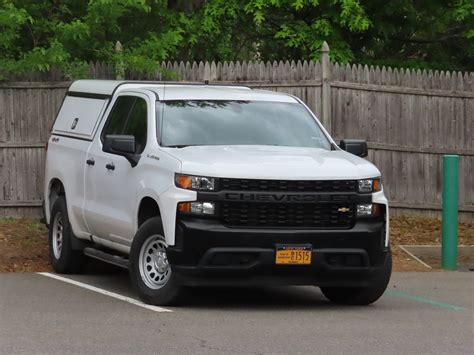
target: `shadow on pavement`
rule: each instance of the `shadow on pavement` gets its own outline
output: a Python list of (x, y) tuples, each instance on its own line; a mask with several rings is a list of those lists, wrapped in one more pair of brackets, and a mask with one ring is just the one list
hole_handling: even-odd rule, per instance
[(244, 309), (248, 310), (257, 309), (262, 309), (266, 310), (271, 309), (277, 310), (300, 309), (328, 308), (333, 306), (319, 291), (318, 287), (300, 287), (293, 286), (289, 287), (216, 287), (192, 287), (185, 289), (185, 294), (179, 308), (224, 309)]
[[(316, 286), (262, 287), (230, 287), (185, 287), (180, 303), (175, 308), (209, 309), (244, 309), (249, 310), (272, 309), (277, 310), (326, 308), (341, 307), (333, 305), (325, 298)], [(124, 269), (105, 263), (91, 259), (81, 277), (89, 278), (88, 283), (105, 289), (138, 299), (137, 295), (130, 285), (128, 272)]]

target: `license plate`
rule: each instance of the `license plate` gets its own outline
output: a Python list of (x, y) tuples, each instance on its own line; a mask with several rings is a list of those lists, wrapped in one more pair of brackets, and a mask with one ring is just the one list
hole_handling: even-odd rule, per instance
[(276, 254), (275, 263), (281, 265), (307, 265), (311, 264), (312, 251), (310, 246), (287, 246), (283, 245), (281, 246), (277, 246), (276, 250)]

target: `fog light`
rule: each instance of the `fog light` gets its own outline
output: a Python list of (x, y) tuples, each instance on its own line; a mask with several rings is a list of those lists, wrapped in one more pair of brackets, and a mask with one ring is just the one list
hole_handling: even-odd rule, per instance
[(215, 204), (211, 202), (203, 202), (197, 201), (195, 202), (187, 202), (179, 203), (178, 206), (178, 211), (182, 213), (202, 214), (207, 215), (213, 215), (215, 212)]
[(360, 204), (358, 205), (357, 206), (357, 216), (361, 217), (365, 217), (372, 216), (372, 209), (373, 205), (371, 204)]
[(377, 217), (380, 215), (380, 211), (381, 209), (379, 204), (360, 204), (358, 205), (357, 206), (357, 216), (360, 217)]
[(191, 202), (191, 213), (206, 214), (214, 214), (215, 207), (214, 209), (214, 203), (208, 202)]

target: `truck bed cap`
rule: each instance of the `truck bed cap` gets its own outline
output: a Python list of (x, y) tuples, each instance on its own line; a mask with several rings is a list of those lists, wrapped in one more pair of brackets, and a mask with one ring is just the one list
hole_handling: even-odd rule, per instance
[[(121, 80), (77, 80), (72, 83), (68, 91), (73, 92), (106, 95), (112, 95), (117, 88), (122, 87), (125, 89), (131, 87), (135, 88), (139, 87), (141, 88), (148, 87), (159, 88), (165, 86), (181, 86), (179, 87), (188, 86), (204, 86), (205, 84), (201, 82), (177, 82), (155, 81), (143, 81)], [(251, 89), (245, 86), (233, 85), (211, 84), (210, 86), (221, 86), (237, 89), (249, 90)]]
[(68, 91), (68, 96), (79, 96), (101, 98), (105, 99), (111, 96), (116, 92), (131, 89), (144, 89), (152, 91), (157, 95), (160, 100), (200, 100), (252, 100), (271, 101), (286, 102), (297, 102), (294, 98), (287, 94), (270, 91), (258, 90), (253, 90), (248, 87), (229, 84), (205, 84), (201, 82), (196, 83), (180, 82), (130, 81), (106, 80), (79, 80), (72, 83)]

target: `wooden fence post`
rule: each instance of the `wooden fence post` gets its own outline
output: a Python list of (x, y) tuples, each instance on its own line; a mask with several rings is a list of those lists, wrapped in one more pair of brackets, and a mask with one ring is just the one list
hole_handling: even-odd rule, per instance
[(123, 61), (122, 56), (123, 47), (120, 41), (117, 41), (115, 47), (118, 57), (118, 61), (115, 62), (115, 79), (118, 80), (123, 80), (125, 75), (125, 70)]
[(204, 65), (204, 75), (202, 79), (205, 82), (209, 82), (211, 79), (211, 67), (209, 62), (207, 60)]
[(324, 41), (321, 50), (322, 54), (321, 65), (322, 70), (321, 77), (322, 86), (321, 95), (321, 120), (324, 126), (330, 134), (331, 132), (331, 101), (330, 70), (331, 70), (330, 65), (329, 53), (330, 51), (329, 47), (326, 41)]

